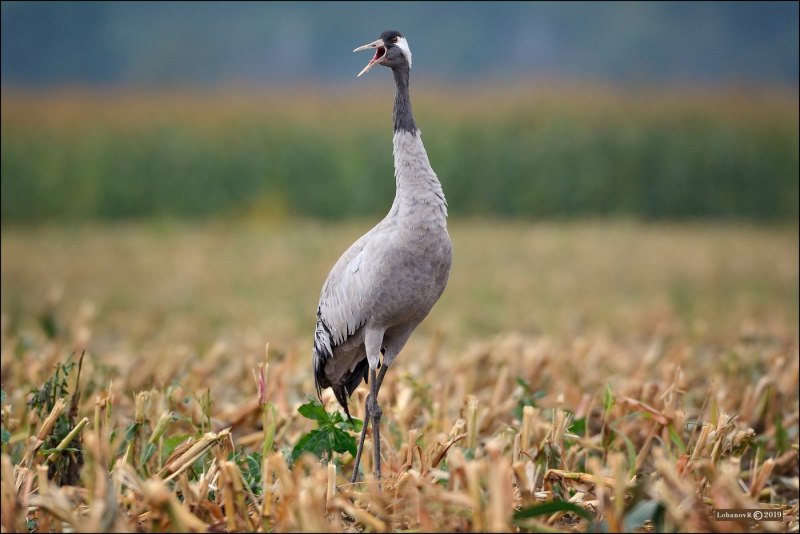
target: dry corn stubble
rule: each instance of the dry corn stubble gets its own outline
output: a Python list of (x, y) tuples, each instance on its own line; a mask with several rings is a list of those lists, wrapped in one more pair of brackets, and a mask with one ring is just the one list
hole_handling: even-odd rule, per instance
[[(12, 433), (2, 455), (2, 530), (41, 530), (154, 531), (394, 531), (411, 529), (443, 531), (589, 530), (589, 521), (567, 508), (521, 519), (515, 512), (558, 501), (568, 502), (611, 530), (633, 528), (691, 531), (784, 531), (798, 528), (798, 346), (796, 332), (788, 323), (750, 322), (742, 335), (699, 336), (675, 326), (681, 320), (667, 313), (654, 324), (626, 337), (592, 329), (569, 335), (511, 333), (460, 343), (452, 332), (430, 337), (422, 330), (387, 376), (381, 392), (387, 430), (382, 433), (385, 476), (380, 493), (366, 463), (364, 483), (348, 484), (352, 460), (347, 454), (324, 461), (307, 456), (290, 465), (286, 452), (313, 426), (295, 411), (310, 390), (307, 341), (272, 343), (268, 374), (263, 364), (265, 339), (256, 334), (239, 332), (205, 345), (160, 338), (147, 342), (110, 343), (101, 337), (114, 330), (99, 312), (57, 315), (68, 327), (52, 340), (13, 324), (4, 310), (2, 332), (2, 382), (8, 394), (2, 422)], [(77, 416), (85, 462), (78, 484), (62, 487), (47, 479), (47, 459), (57, 451), (40, 451), (58, 413), (38, 419), (25, 405), (26, 392), (42, 384), (55, 363), (81, 346), (87, 346)], [(747, 525), (713, 521), (711, 509), (757, 506), (782, 509), (785, 521)], [(664, 513), (636, 516), (637, 505), (658, 501)], [(354, 416), (363, 417), (363, 391), (353, 401)], [(337, 406), (328, 391), (323, 396), (329, 411)], [(456, 291), (468, 283), (456, 273)], [(265, 438), (274, 445), (262, 454)], [(55, 404), (63, 413), (68, 400)]]

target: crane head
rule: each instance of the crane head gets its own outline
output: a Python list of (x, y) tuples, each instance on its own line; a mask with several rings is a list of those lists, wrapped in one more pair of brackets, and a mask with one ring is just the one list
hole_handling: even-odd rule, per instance
[(384, 31), (376, 41), (356, 48), (354, 52), (372, 49), (376, 50), (373, 57), (357, 76), (358, 77), (367, 72), (378, 63), (393, 69), (403, 66), (411, 67), (412, 57), (406, 38), (399, 31)]

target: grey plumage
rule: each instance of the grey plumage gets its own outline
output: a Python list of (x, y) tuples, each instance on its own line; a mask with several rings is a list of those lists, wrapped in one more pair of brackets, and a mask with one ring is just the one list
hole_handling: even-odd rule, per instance
[[(359, 383), (351, 381), (355, 375), (366, 372), (366, 367), (357, 367), (363, 359), (374, 359), (377, 365), (378, 352), (384, 350), (384, 364), (390, 365), (414, 329), (428, 313), (445, 289), (451, 262), (451, 245), (446, 226), (446, 202), (438, 179), (431, 169), (419, 136), (403, 131), (397, 131), (394, 138), (397, 191), (390, 211), (382, 221), (352, 245), (337, 261), (324, 284), (319, 302), (314, 354), (314, 370), (318, 389), (332, 386), (339, 402), (347, 409), (346, 399)], [(369, 348), (366, 344), (368, 339), (380, 342)]]
[[(372, 62), (392, 67), (397, 89), (393, 116), (394, 130), (393, 144), (396, 187), (395, 199), (386, 217), (348, 248), (335, 264), (323, 286), (320, 297), (314, 341), (313, 364), (317, 393), (330, 386), (349, 417), (347, 399), (369, 372), (381, 368), (380, 380), (414, 330), (428, 314), (445, 289), (451, 264), (452, 248), (446, 225), (447, 205), (439, 180), (431, 167), (411, 110), (408, 86), (410, 67), (410, 54), (404, 40), (397, 44), (398, 32), (385, 32), (379, 40), (369, 46), (377, 49)], [(375, 410), (379, 411), (375, 397)]]

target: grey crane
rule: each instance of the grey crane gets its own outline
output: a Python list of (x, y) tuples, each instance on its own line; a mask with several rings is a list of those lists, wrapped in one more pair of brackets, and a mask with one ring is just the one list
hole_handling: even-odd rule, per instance
[(367, 428), (372, 422), (375, 478), (381, 479), (380, 436), (381, 409), (378, 402), (378, 394), (386, 372), (415, 329), (428, 314), (445, 289), (452, 261), (452, 247), (446, 225), (447, 205), (440, 183), (431, 166), (413, 117), (409, 93), (409, 79), (412, 57), (407, 40), (399, 31), (385, 31), (376, 41), (357, 48), (353, 52), (374, 49), (374, 55), (358, 76), (380, 64), (392, 69), (396, 88), (393, 116), (393, 147), (396, 184), (396, 196), (386, 217), (348, 248), (335, 264), (321, 290), (314, 340), (313, 366), (317, 395), (330, 386), (349, 419), (348, 398), (363, 380), (371, 386), (365, 405), (365, 415), (351, 481), (356, 481)]

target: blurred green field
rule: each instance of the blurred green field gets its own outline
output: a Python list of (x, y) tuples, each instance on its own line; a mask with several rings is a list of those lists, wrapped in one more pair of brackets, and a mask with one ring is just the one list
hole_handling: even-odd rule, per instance
[[(377, 80), (352, 93), (335, 87), (325, 95), (306, 89), (251, 91), (240, 90), (93, 93), (67, 90), (44, 94), (2, 91), (2, 217), (3, 223), (137, 218), (154, 216), (201, 217), (213, 215), (295, 216), (332, 219), (382, 215), (393, 195), (391, 144), (391, 92)], [(756, 220), (792, 220), (798, 217), (798, 110), (796, 94), (764, 90), (627, 90), (605, 87), (539, 86), (453, 88), (422, 87), (414, 89), (415, 110), (432, 163), (445, 187), (453, 215), (516, 217), (531, 219), (612, 215), (642, 219), (716, 218)]]

